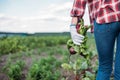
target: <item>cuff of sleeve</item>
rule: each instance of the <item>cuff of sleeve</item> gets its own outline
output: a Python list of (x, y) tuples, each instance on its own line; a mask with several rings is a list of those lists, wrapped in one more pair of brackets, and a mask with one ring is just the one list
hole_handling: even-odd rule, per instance
[(70, 14), (71, 17), (75, 17), (82, 18), (79, 14)]
[(80, 12), (76, 10), (74, 10), (72, 9), (70, 13), (70, 16), (73, 17), (77, 17), (82, 18), (81, 12)]
[(70, 27), (76, 27), (76, 24), (70, 24)]

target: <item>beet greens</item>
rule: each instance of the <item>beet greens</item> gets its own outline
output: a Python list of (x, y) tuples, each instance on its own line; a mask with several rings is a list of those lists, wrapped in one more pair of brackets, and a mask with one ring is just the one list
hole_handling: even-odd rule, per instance
[(91, 26), (86, 26), (85, 27), (84, 22), (82, 18), (76, 27), (78, 33), (84, 36), (83, 43), (82, 41), (81, 45), (77, 45), (73, 43), (72, 39), (69, 39), (67, 42), (67, 47), (69, 51), (70, 55), (69, 56), (69, 63), (64, 63), (61, 65), (65, 70), (70, 71), (72, 70), (75, 75), (75, 80), (94, 80), (95, 78), (95, 76), (93, 70), (91, 66), (93, 64), (90, 64), (90, 57), (91, 57), (88, 51), (87, 50), (87, 45), (86, 45), (88, 37), (87, 39), (87, 34), (88, 28), (89, 30)]

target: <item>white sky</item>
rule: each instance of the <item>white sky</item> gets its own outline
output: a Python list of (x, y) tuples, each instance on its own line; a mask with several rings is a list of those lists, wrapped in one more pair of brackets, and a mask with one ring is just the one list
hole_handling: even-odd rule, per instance
[[(69, 31), (69, 26), (71, 21), (70, 12), (71, 9), (73, 4), (73, 0), (0, 0), (0, 31), (18, 32), (26, 32), (30, 33), (39, 32), (60, 32)], [(85, 14), (84, 16), (85, 24), (89, 24), (88, 8), (86, 8)]]

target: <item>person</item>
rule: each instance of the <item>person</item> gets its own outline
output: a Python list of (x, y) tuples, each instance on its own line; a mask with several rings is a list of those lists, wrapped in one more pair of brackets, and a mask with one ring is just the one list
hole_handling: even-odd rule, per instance
[[(120, 80), (120, 0), (74, 0), (73, 6), (70, 13), (72, 18), (70, 28), (71, 37), (74, 43), (74, 44), (79, 45), (81, 44), (83, 39), (85, 37), (77, 33), (76, 28), (76, 26), (78, 22), (83, 16), (85, 11), (86, 5), (87, 4), (89, 12), (89, 16), (91, 25), (93, 25), (92, 29), (91, 27), (91, 32), (95, 33), (94, 34), (96, 46), (98, 54), (98, 58), (99, 64), (97, 73), (96, 78), (96, 80), (110, 80), (111, 73), (113, 69), (113, 65), (114, 67), (114, 80)], [(115, 40), (116, 42), (116, 47), (115, 60), (114, 57), (114, 50)], [(114, 66), (113, 64), (114, 61)]]

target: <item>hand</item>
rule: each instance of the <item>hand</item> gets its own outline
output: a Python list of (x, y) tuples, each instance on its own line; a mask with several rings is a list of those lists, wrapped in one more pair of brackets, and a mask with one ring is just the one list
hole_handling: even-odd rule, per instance
[(71, 37), (73, 41), (73, 43), (77, 45), (81, 45), (82, 41), (83, 43), (84, 36), (78, 33), (76, 29), (76, 25), (71, 25), (70, 27), (70, 31)]

